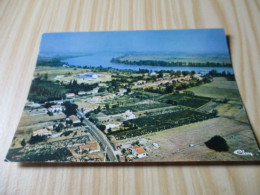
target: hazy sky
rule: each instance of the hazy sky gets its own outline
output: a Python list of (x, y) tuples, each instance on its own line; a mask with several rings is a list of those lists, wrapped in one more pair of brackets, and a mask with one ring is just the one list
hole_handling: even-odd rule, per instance
[(130, 31), (90, 32), (86, 32), (54, 33), (47, 33), (43, 34), (40, 49), (40, 53), (53, 53), (86, 52), (108, 51), (117, 52), (177, 52), (194, 54), (222, 53), (228, 53), (228, 51), (224, 29), (198, 29), (196, 30), (167, 30), (145, 31)]

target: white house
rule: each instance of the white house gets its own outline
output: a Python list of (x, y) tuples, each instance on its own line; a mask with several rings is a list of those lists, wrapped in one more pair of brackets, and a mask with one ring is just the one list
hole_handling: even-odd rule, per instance
[(133, 146), (129, 148), (129, 149), (135, 157), (140, 158), (147, 157), (148, 155), (146, 151), (141, 147), (137, 146)]
[(80, 91), (79, 93), (78, 91), (78, 95), (84, 95), (88, 93), (84, 91)]
[(62, 106), (60, 105), (52, 105), (49, 109), (50, 112), (61, 112), (62, 110)]
[(32, 135), (35, 136), (43, 136), (48, 135), (46, 136), (52, 135), (51, 131), (49, 131), (46, 129), (38, 129), (40, 130), (33, 131)]
[(75, 94), (73, 93), (66, 93), (65, 96), (66, 94), (66, 98), (74, 98), (75, 96)]
[(104, 125), (106, 126), (106, 129), (112, 128), (111, 129), (118, 127), (123, 123), (119, 122), (116, 121), (116, 122), (105, 123)]
[(122, 113), (122, 116), (123, 118), (128, 120), (129, 119), (134, 119), (137, 117), (131, 112), (133, 111), (127, 110), (126, 112)]

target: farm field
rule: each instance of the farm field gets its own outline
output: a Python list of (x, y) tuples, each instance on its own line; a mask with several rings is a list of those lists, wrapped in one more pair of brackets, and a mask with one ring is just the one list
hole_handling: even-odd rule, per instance
[(150, 133), (160, 131), (171, 128), (184, 125), (187, 124), (196, 122), (209, 119), (215, 116), (212, 116), (214, 115), (203, 113), (197, 112), (192, 110), (184, 109), (176, 109), (176, 111), (174, 112), (159, 115), (151, 116), (145, 116), (130, 120), (128, 121), (136, 128), (122, 130), (120, 131), (114, 132), (110, 135), (113, 135), (117, 140), (122, 139), (131, 138), (129, 137), (134, 137)]
[(178, 105), (186, 106), (189, 107), (193, 108), (197, 108), (209, 102), (210, 100), (210, 98), (201, 97), (197, 96), (190, 96), (182, 94), (172, 94), (168, 95), (164, 95), (159, 99), (166, 102), (170, 100), (170, 101), (174, 102)]
[[(162, 159), (165, 161), (199, 161), (235, 160), (254, 160), (259, 159), (260, 154), (258, 151), (258, 147), (256, 142), (252, 131), (249, 125), (244, 123), (225, 118), (220, 117), (212, 119), (167, 130), (147, 135), (140, 136), (139, 139), (145, 138), (152, 141), (157, 143), (160, 147), (159, 149), (155, 149), (149, 152), (149, 156), (146, 158), (138, 159), (135, 161), (161, 161)], [(229, 146), (229, 152), (217, 152), (206, 147), (205, 142), (215, 135), (219, 135), (225, 138)], [(240, 156), (233, 154), (233, 150), (241, 149), (247, 152), (251, 152), (255, 155), (253, 157), (249, 156)], [(119, 140), (117, 144), (126, 142), (121, 140)], [(189, 144), (194, 144), (194, 147), (189, 147)]]
[[(21, 119), (18, 126), (19, 127), (29, 126), (29, 125), (36, 124), (43, 122), (53, 121), (54, 120), (58, 120), (62, 119), (66, 117), (65, 114), (56, 115), (50, 116), (48, 114), (38, 115), (30, 116), (28, 112), (25, 109), (22, 114)], [(19, 132), (19, 128), (18, 127), (18, 129)]]
[(107, 115), (112, 115), (122, 113), (128, 110), (130, 110), (134, 112), (146, 110), (159, 108), (171, 106), (171, 105), (163, 103), (158, 102), (154, 102), (152, 103), (144, 104), (140, 104), (125, 106), (118, 107), (109, 109), (109, 110), (102, 112)]
[(215, 98), (219, 98), (224, 99), (224, 98), (236, 100), (241, 101), (240, 95), (239, 92), (237, 85), (235, 81), (229, 81), (227, 80), (223, 77), (215, 77), (212, 82), (195, 87), (187, 89), (186, 91), (191, 91), (195, 93), (195, 95), (206, 97)]

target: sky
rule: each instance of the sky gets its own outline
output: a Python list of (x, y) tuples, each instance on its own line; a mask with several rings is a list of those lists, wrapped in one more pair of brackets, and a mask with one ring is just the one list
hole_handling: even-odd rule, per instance
[(57, 54), (62, 53), (69, 53), (84, 52), (88, 53), (99, 52), (162, 52), (169, 52), (193, 54), (228, 54), (228, 49), (224, 29), (195, 29), (193, 30), (165, 30), (143, 31), (120, 31), (98, 32), (78, 32), (56, 33), (45, 33), (42, 35), (42, 39), (40, 47), (40, 53), (53, 53)]

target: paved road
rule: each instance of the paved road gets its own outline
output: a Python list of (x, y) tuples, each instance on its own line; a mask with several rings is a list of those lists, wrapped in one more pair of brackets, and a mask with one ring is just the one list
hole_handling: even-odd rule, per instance
[(85, 117), (83, 113), (78, 110), (77, 111), (78, 115), (82, 117), (83, 118), (85, 123), (89, 126), (90, 130), (90, 132), (98, 141), (98, 142), (102, 143), (105, 149), (107, 146), (107, 154), (111, 162), (116, 162), (118, 161), (116, 155), (114, 154), (114, 150), (106, 136), (90, 121)]

